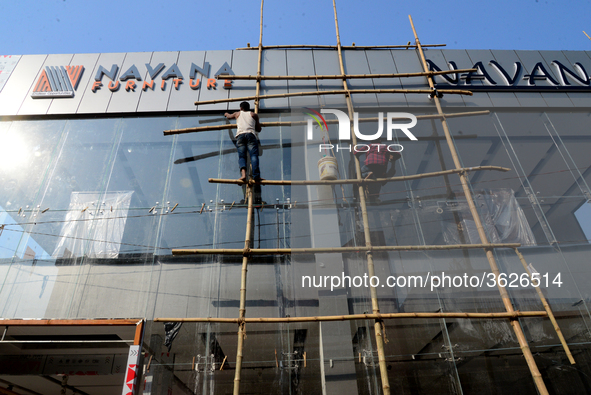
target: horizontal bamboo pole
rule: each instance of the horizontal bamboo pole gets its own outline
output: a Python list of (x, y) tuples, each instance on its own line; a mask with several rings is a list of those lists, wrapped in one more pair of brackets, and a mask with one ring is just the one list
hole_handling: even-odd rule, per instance
[(333, 79), (356, 79), (379, 78), (399, 78), (414, 77), (427, 76), (451, 74), (475, 72), (478, 70), (476, 69), (459, 69), (455, 70), (430, 71), (426, 72), (400, 73), (374, 74), (357, 74), (335, 75), (328, 75), (288, 76), (279, 76), (235, 75), (231, 75), (225, 74), (217, 75), (214, 77), (218, 79), (237, 80), (310, 80)]
[(172, 254), (176, 256), (200, 254), (231, 255), (257, 255), (311, 253), (353, 253), (367, 251), (418, 251), (441, 250), (470, 249), (475, 249), (514, 248), (521, 246), (521, 243), (490, 243), (488, 244), (467, 244), (445, 245), (418, 245), (396, 246), (366, 246), (321, 248), (280, 248), (256, 249), (172, 249)]
[[(301, 92), (288, 93), (242, 97), (222, 99), (198, 101), (193, 104), (198, 105), (202, 105), (222, 103), (242, 101), (246, 101), (278, 98), (293, 97), (328, 95), (351, 94), (389, 93), (424, 94), (432, 94), (433, 90), (423, 89), (358, 89), (356, 90), (339, 90), (323, 91)], [(438, 89), (437, 92), (444, 94), (456, 94), (473, 96), (472, 92), (468, 90), (448, 89)]]
[(516, 319), (520, 317), (547, 317), (546, 311), (515, 311), (513, 312), (483, 313), (453, 312), (425, 313), (395, 313), (373, 314), (358, 314), (331, 316), (291, 317), (282, 317), (278, 318), (272, 317), (242, 318), (218, 318), (210, 317), (188, 318), (155, 318), (153, 322), (197, 322), (224, 323), (283, 323), (306, 322), (347, 321), (353, 320), (376, 319), (405, 319), (409, 318), (430, 319), (444, 318), (485, 319)]
[(137, 325), (143, 320), (138, 318), (139, 319), (0, 319), (0, 326), (128, 326)]
[[(506, 172), (512, 170), (508, 168), (497, 166), (477, 166), (465, 168), (455, 169), (405, 176), (401, 176), (389, 178), (367, 179), (319, 180), (264, 180), (256, 182), (251, 180), (249, 184), (272, 185), (328, 185), (351, 184), (361, 184), (379, 182), (389, 182), (406, 181), (418, 179), (442, 176), (452, 174), (465, 173), (473, 171), (492, 170)], [(220, 179), (210, 178), (207, 180), (211, 183), (232, 184), (244, 184), (243, 180), (233, 179)]]
[[(237, 129), (237, 124), (224, 124), (222, 125), (212, 125), (170, 130), (165, 130), (163, 135), (169, 135), (190, 133), (197, 132), (213, 131), (231, 129)], [(477, 111), (443, 114), (445, 115), (436, 114), (420, 115), (416, 116), (417, 120), (448, 118), (462, 117), (467, 116), (474, 116), (490, 114), (490, 110), (486, 110), (482, 111)], [(303, 125), (307, 124), (307, 121), (279, 121), (275, 122), (261, 122), (261, 127), (273, 127), (290, 126)], [(360, 118), (358, 122), (375, 122), (380, 119), (376, 117), (371, 118)], [(329, 119), (325, 121), (328, 124), (338, 124), (338, 119)]]
[[(300, 48), (321, 49), (333, 49), (335, 50), (339, 47), (330, 45), (272, 45), (268, 46), (262, 46), (262, 49), (296, 49)], [(381, 45), (379, 46), (341, 46), (342, 49), (391, 49), (402, 49), (417, 48), (417, 45)], [(247, 47), (235, 48), (238, 50), (258, 50), (260, 47), (251, 47)], [(445, 44), (432, 44), (428, 45), (422, 45), (422, 47), (442, 47), (447, 45)]]

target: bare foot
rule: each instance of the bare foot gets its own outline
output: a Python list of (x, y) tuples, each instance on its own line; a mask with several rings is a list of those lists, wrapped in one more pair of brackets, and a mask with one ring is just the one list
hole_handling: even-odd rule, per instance
[(241, 180), (239, 181), (245, 182), (246, 180), (246, 173), (245, 169), (241, 169), (241, 177), (237, 180)]

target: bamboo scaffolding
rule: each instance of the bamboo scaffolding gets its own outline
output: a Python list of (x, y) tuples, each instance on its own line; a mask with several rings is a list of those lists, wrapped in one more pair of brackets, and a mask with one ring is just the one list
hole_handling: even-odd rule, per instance
[[(243, 353), (244, 338), (246, 337), (245, 328), (245, 321), (239, 322), (236, 364), (233, 393), (233, 395), (240, 395), (241, 372)], [(254, 198), (253, 191), (253, 184), (247, 186), (248, 211), (247, 218), (246, 235), (244, 249), (246, 251), (250, 249), (251, 245), (250, 236), (251, 238), (252, 220), (254, 215), (253, 202)], [(246, 311), (245, 307), (246, 303), (246, 287), (248, 255), (243, 255), (240, 297), (240, 309), (239, 313), (240, 319), (244, 320)], [(258, 59), (257, 76), (260, 77), (261, 73), (262, 45), (263, 23), (263, 8), (264, 0), (261, 0), (260, 19), (260, 32), (258, 50)], [(256, 87), (255, 114), (258, 114), (260, 103), (260, 79), (257, 79)]]
[[(328, 185), (351, 184), (365, 184), (379, 182), (390, 182), (405, 181), (442, 176), (453, 174), (459, 174), (474, 171), (492, 170), (506, 172), (512, 170), (508, 168), (497, 166), (476, 166), (464, 168), (447, 170), (428, 173), (424, 173), (413, 175), (392, 177), (390, 178), (366, 179), (353, 179), (331, 180), (276, 180), (248, 181), (252, 184), (269, 185)], [(232, 184), (244, 184), (243, 181), (235, 179), (220, 179), (210, 178), (207, 180), (211, 183)]]
[[(364, 47), (358, 46), (345, 47), (341, 45), (335, 0), (333, 4), (337, 42), (337, 46), (262, 46), (262, 38), (263, 2), (261, 2), (261, 30), (258, 48), (259, 56), (257, 76), (238, 76), (232, 79), (256, 79), (257, 85), (256, 96), (195, 102), (196, 105), (240, 101), (255, 100), (255, 112), (259, 111), (260, 99), (345, 94), (350, 119), (353, 119), (353, 106), (350, 94), (385, 93), (427, 93), (434, 99), (439, 114), (428, 116), (432, 118), (441, 118), (445, 136), (456, 168), (447, 174), (458, 173), (482, 243), (477, 245), (429, 246), (384, 246), (372, 247), (369, 235), (369, 223), (364, 193), (359, 161), (355, 156), (356, 180), (344, 180), (354, 184), (358, 184), (360, 205), (365, 239), (365, 247), (351, 247), (351, 252), (366, 251), (369, 276), (375, 275), (373, 259), (373, 251), (383, 251), (403, 249), (410, 250), (438, 250), (460, 248), (484, 248), (491, 268), (496, 277), (500, 274), (492, 252), (493, 248), (513, 248), (517, 251), (518, 244), (490, 244), (487, 238), (470, 192), (466, 172), (477, 168), (462, 168), (460, 164), (446, 120), (454, 115), (443, 113), (438, 96), (433, 92), (472, 95), (472, 92), (464, 90), (436, 90), (432, 79), (435, 75), (467, 72), (471, 70), (453, 70), (438, 72), (428, 71), (423, 50), (424, 46), (420, 44), (412, 19), (409, 17), (417, 45)], [(518, 321), (518, 317), (550, 317), (554, 324), (553, 315), (546, 301), (546, 311), (515, 312), (506, 290), (500, 286), (499, 289), (506, 311), (502, 313), (414, 313), (380, 314), (376, 289), (371, 287), (372, 314), (315, 317), (257, 318), (245, 318), (246, 278), (248, 259), (249, 255), (276, 253), (297, 253), (350, 252), (345, 248), (295, 249), (250, 249), (250, 236), (252, 228), (253, 204), (252, 183), (247, 184), (248, 211), (247, 228), (244, 250), (221, 249), (201, 250), (173, 250), (173, 254), (195, 253), (242, 254), (243, 258), (240, 294), (240, 318), (233, 319), (197, 318), (176, 319), (172, 318), (159, 318), (154, 321), (201, 322), (231, 322), (239, 324), (236, 369), (234, 384), (234, 395), (239, 394), (240, 379), (243, 345), (245, 334), (245, 322), (302, 322), (363, 319), (375, 319), (374, 325), (383, 393), (390, 394), (390, 389), (385, 357), (382, 320), (396, 318), (509, 318), (537, 388), (541, 395), (548, 393)], [(328, 76), (297, 76), (293, 78), (289, 76), (274, 76), (262, 77), (261, 72), (262, 50), (270, 48), (328, 48), (337, 50), (342, 75)], [(425, 71), (421, 73), (362, 75), (349, 75), (345, 73), (342, 55), (342, 48), (351, 49), (392, 48), (417, 48)], [(266, 79), (292, 79), (296, 80), (311, 79), (322, 79), (343, 79), (343, 90), (287, 93), (272, 95), (260, 95), (260, 81)], [(374, 89), (352, 90), (348, 88), (347, 78), (400, 78), (420, 75), (425, 76), (431, 89)], [(165, 135), (187, 133), (199, 131), (231, 129), (235, 125), (216, 125), (207, 127), (191, 128), (172, 131), (165, 131)], [(265, 181), (269, 185), (287, 185), (280, 181)], [(280, 126), (281, 122), (269, 122), (262, 126)], [(235, 183), (235, 180), (218, 180), (210, 179), (211, 182), (226, 182)], [(473, 112), (460, 115), (480, 115), (489, 112)], [(429, 175), (406, 176), (406, 179), (421, 178)], [(352, 129), (351, 133), (353, 145), (358, 143)], [(294, 181), (306, 186), (307, 181)], [(391, 181), (394, 179), (381, 179), (380, 181)], [(561, 336), (561, 340), (567, 349), (566, 343)], [(483, 167), (477, 170), (491, 170)], [(557, 333), (561, 335), (556, 323)], [(285, 124), (294, 125), (293, 121)], [(573, 358), (568, 351), (569, 359)], [(433, 47), (442, 45), (428, 45)], [(397, 180), (405, 177), (396, 177)]]
[[(245, 324), (244, 320), (246, 311), (246, 285), (247, 277), (248, 255), (243, 255), (241, 275), (240, 297), (239, 320), (238, 338), (235, 370), (234, 387), (234, 394), (238, 395), (240, 391), (241, 369), (242, 365), (244, 338), (246, 337)], [(246, 234), (244, 247), (244, 251), (248, 251), (250, 249), (253, 214), (253, 197), (252, 186), (248, 185), (246, 191), (246, 199), (248, 199), (248, 209), (246, 229)]]
[[(291, 97), (330, 95), (338, 95), (343, 94), (347, 95), (354, 94), (383, 93), (394, 93), (417, 94), (432, 94), (434, 90), (418, 89), (357, 89), (355, 90), (337, 90), (323, 91), (301, 92), (288, 93), (264, 95), (259, 95), (258, 99), (267, 99)], [(257, 99), (257, 96), (246, 96), (244, 97), (230, 98), (200, 101), (193, 103), (196, 105), (202, 105), (242, 101), (248, 101)], [(455, 89), (438, 89), (437, 92), (445, 94), (473, 95), (472, 91)]]
[(345, 321), (372, 319), (427, 319), (446, 318), (469, 319), (516, 319), (520, 317), (528, 318), (535, 317), (545, 317), (548, 315), (546, 311), (515, 311), (513, 312), (481, 313), (457, 312), (415, 313), (395, 313), (373, 314), (356, 314), (331, 316), (291, 317), (265, 318), (261, 317), (253, 318), (245, 318), (242, 320), (235, 318), (222, 318), (208, 317), (186, 318), (155, 318), (153, 322), (179, 322), (208, 323), (238, 323), (242, 322), (251, 323), (285, 323), (308, 322)]
[[(382, 319), (376, 318), (374, 322), (374, 329), (380, 374), (383, 393), (385, 395), (390, 395), (390, 387), (385, 354)], [(373, 256), (371, 249), (371, 241), (366, 203), (365, 199), (364, 186), (358, 183), (359, 202), (362, 216), (365, 245), (369, 249), (366, 254), (368, 274), (371, 279), (375, 274)], [(338, 56), (340, 71), (342, 76), (346, 76), (343, 59), (336, 5), (336, 1), (333, 0), (333, 4)], [(342, 80), (348, 111), (348, 115), (350, 120), (354, 119), (354, 109), (351, 94), (354, 91), (349, 89), (346, 78)], [(371, 286), (370, 291), (372, 310), (373, 314), (379, 315), (380, 313), (376, 287)], [(358, 180), (362, 179), (359, 157), (353, 154), (356, 176)], [(350, 133), (353, 145), (357, 145), (357, 140), (352, 122), (350, 128)]]
[(299, 76), (295, 75), (275, 76), (263, 76), (258, 74), (256, 75), (235, 75), (223, 74), (217, 75), (214, 77), (218, 79), (237, 80), (310, 80), (333, 79), (356, 79), (379, 78), (397, 78), (416, 77), (434, 75), (442, 75), (475, 72), (478, 70), (476, 69), (458, 69), (454, 70), (432, 71), (424, 72), (402, 73), (372, 74), (349, 74), (344, 76), (340, 75), (317, 75)]
[(516, 248), (522, 245), (519, 243), (489, 243), (487, 244), (467, 244), (445, 245), (417, 245), (395, 246), (366, 246), (344, 247), (327, 247), (305, 248), (279, 248), (255, 249), (172, 249), (172, 254), (178, 256), (185, 255), (204, 254), (227, 255), (242, 255), (246, 256), (257, 255), (312, 253), (350, 253), (378, 251), (419, 251), (442, 250), (469, 249), (485, 249), (508, 248)]
[(258, 114), (260, 106), (260, 96), (259, 98), (260, 92), (261, 71), (262, 59), (262, 42), (263, 24), (262, 26), (263, 20), (263, 4), (264, 0), (261, 0), (261, 7), (260, 28), (260, 32), (258, 50), (258, 62), (256, 80), (257, 81), (256, 85), (256, 89), (255, 96), (256, 94), (255, 105), (255, 113)]
[[(231, 129), (237, 129), (237, 124), (224, 124), (222, 125), (212, 125), (170, 130), (166, 130), (163, 132), (165, 136), (170, 135), (198, 132), (213, 131)], [(436, 114), (420, 115), (416, 116), (417, 120), (435, 119), (439, 119), (443, 117), (448, 118), (485, 115), (490, 114), (490, 111), (485, 110), (483, 111), (477, 111), (442, 114), (444, 115)], [(271, 127), (290, 126), (303, 125), (307, 124), (307, 121), (279, 121), (275, 122), (261, 122), (261, 127)], [(370, 118), (360, 118), (358, 122), (374, 122), (379, 121), (379, 117), (374, 117)], [(339, 119), (329, 119), (325, 121), (328, 124), (337, 124)], [(462, 136), (457, 136), (454, 138), (462, 138)], [(409, 118), (399, 118), (401, 119), (407, 119)]]
[[(536, 364), (520, 324), (517, 320), (511, 320), (511, 324), (529, 368), (539, 393), (542, 395), (547, 395), (548, 391)], [(482, 244), (489, 244), (489, 242), (478, 212), (472, 197), (470, 188), (467, 177), (462, 173), (460, 173), (460, 179), (465, 196)], [(462, 167), (445, 118), (442, 118), (441, 122), (455, 167), (458, 169)], [(428, 71), (426, 59), (411, 16), (409, 15), (410, 22), (416, 42), (418, 52), (424, 71)], [(514, 311), (513, 305), (505, 288), (498, 286), (505, 309), (510, 313)], [(491, 270), (497, 279), (500, 273), (491, 249), (486, 249), (486, 254)], [(433, 98), (435, 103), (438, 113), (443, 113), (439, 98), (435, 94)], [(432, 77), (426, 77), (431, 89), (435, 89)]]
[[(547, 300), (541, 291), (540, 287), (533, 287), (535, 288), (540, 299), (557, 334), (565, 352), (569, 360), (572, 365), (576, 364), (569, 347), (556, 320), (551, 308)], [(527, 263), (525, 259), (519, 250), (516, 247), (514, 250), (521, 262), (525, 271), (533, 281), (534, 280), (532, 274), (528, 268)]]
[[(316, 49), (332, 49), (336, 50), (339, 47), (328, 45), (272, 45), (268, 46), (263, 46), (262, 49), (293, 49), (297, 48)], [(391, 45), (369, 46), (357, 46), (353, 45), (351, 46), (341, 46), (342, 49), (408, 49), (410, 48), (413, 49), (418, 47), (415, 45)], [(424, 48), (431, 47), (442, 47), (447, 45), (445, 44), (428, 44), (423, 46)], [(235, 48), (238, 50), (256, 50), (258, 47), (247, 47)]]

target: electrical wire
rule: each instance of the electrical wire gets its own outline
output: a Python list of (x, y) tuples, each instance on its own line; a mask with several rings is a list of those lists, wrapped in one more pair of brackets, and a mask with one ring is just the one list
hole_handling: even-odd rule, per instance
[[(137, 247), (155, 250), (170, 250), (174, 248), (196, 247), (203, 246), (210, 246), (212, 243), (198, 245), (171, 247), (160, 247), (149, 245), (119, 242), (53, 234), (49, 233), (12, 229), (11, 226), (37, 225), (79, 222), (85, 222), (102, 221), (120, 219), (145, 218), (166, 215), (178, 215), (199, 214), (200, 210), (195, 209), (190, 211), (179, 211), (171, 213), (165, 213), (118, 216), (103, 218), (98, 217), (68, 220), (55, 220), (45, 221), (23, 222), (14, 224), (4, 223), (5, 231), (9, 231), (53, 237), (63, 238), (133, 247)], [(415, 193), (444, 188), (443, 184), (437, 186), (380, 193), (379, 196), (384, 196), (400, 194), (404, 194), (412, 191)], [(558, 170), (549, 172), (531, 174), (528, 176), (539, 176), (569, 172), (573, 170), (579, 170), (588, 169), (588, 166), (579, 168)], [(517, 179), (523, 178), (519, 176), (513, 176), (480, 181), (472, 185)], [(310, 204), (323, 202), (331, 199), (316, 199), (312, 200), (299, 202), (300, 205)], [(217, 245), (228, 244), (241, 243), (241, 240), (216, 243)], [(405, 226), (413, 226), (414, 222), (406, 224), (400, 224), (396, 226), (399, 228)], [(259, 228), (263, 226), (276, 226), (276, 223), (260, 224)], [(394, 203), (398, 203), (409, 202), (406, 197)], [(51, 213), (62, 212), (70, 212), (75, 210), (56, 210)], [(432, 223), (438, 223), (440, 220), (423, 222), (423, 224)], [(343, 196), (344, 200), (353, 198), (355, 196)], [(145, 210), (148, 208), (133, 208), (129, 210)], [(28, 211), (32, 213), (39, 210), (22, 210), (26, 213)], [(277, 239), (261, 239), (259, 241), (267, 241), (276, 240)], [(460, 183), (450, 185), (451, 187), (460, 186)], [(576, 244), (577, 240), (567, 242)], [(584, 196), (573, 196), (573, 198), (579, 198)], [(228, 204), (222, 204), (221, 206), (225, 208)], [(180, 206), (178, 209), (189, 208)], [(307, 237), (305, 236), (289, 236), (292, 237)], [(281, 206), (288, 206), (285, 202)], [(331, 232), (328, 234), (335, 234), (338, 232)], [(234, 206), (234, 208), (239, 208), (242, 206)], [(216, 209), (220, 205), (216, 203)], [(581, 240), (578, 242), (584, 242), (587, 240)], [(347, 234), (352, 232), (343, 231)], [(388, 204), (386, 200), (383, 204)], [(270, 208), (277, 206), (271, 205)]]

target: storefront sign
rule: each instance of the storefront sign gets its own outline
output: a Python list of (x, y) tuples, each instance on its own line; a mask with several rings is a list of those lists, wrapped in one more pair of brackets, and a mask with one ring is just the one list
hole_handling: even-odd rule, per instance
[[(551, 91), (590, 91), (590, 76), (582, 64), (576, 61), (572, 66), (566, 65), (557, 60), (553, 60), (550, 64), (558, 78), (554, 77), (551, 71), (547, 69), (543, 62), (538, 62), (531, 67), (529, 75), (521, 62), (514, 62), (513, 67), (508, 70), (492, 59), (486, 66), (480, 61), (475, 63), (472, 68), (477, 70), (472, 72), (441, 75), (437, 79), (437, 85), (441, 88), (448, 86), (466, 87), (472, 90), (497, 91), (518, 90)], [(443, 67), (427, 59), (430, 71), (455, 70), (459, 68), (454, 60), (448, 62), (448, 68)], [(482, 82), (474, 84), (474, 81)], [(546, 83), (541, 84), (542, 80)]]
[(32, 92), (31, 97), (38, 98), (73, 97), (81, 77), (84, 70), (84, 66), (63, 66), (59, 67), (51, 66), (47, 66), (41, 73)]
[(17, 55), (0, 55), (0, 92), (16, 66), (21, 56)]
[[(112, 92), (116, 92), (123, 86), (126, 91), (140, 89), (143, 91), (154, 91), (155, 89), (166, 90), (169, 84), (177, 90), (185, 83), (185, 76), (175, 62), (167, 67), (164, 63), (160, 63), (154, 67), (146, 62), (145, 70), (148, 74), (149, 80), (142, 81), (141, 73), (135, 64), (130, 67), (117, 77), (120, 67), (116, 64), (111, 65), (109, 69), (103, 66), (99, 66), (95, 75), (93, 84), (90, 89), (94, 92), (103, 88), (103, 77), (107, 77), (110, 80), (107, 84), (107, 88)], [(192, 63), (187, 73), (189, 76), (189, 87), (194, 90), (200, 89), (200, 75), (207, 78), (206, 89), (217, 89), (217, 80), (214, 78), (209, 78), (210, 72), (210, 64), (206, 61), (203, 68)], [(234, 75), (234, 73), (226, 61), (221, 67), (215, 75), (224, 74)], [(226, 89), (231, 89), (232, 85), (232, 81), (226, 80), (222, 86)], [(160, 76), (159, 84), (156, 84), (156, 78)]]
[(134, 345), (130, 346), (126, 371), (125, 376), (125, 380), (123, 388), (122, 395), (132, 395), (136, 393), (137, 377), (138, 379), (139, 368), (138, 366), (140, 358), (140, 346)]
[[(105, 88), (113, 92), (117, 92), (122, 88), (126, 91), (134, 91), (140, 88), (143, 92), (158, 90), (164, 91), (173, 87), (178, 91), (186, 82), (185, 74), (189, 76), (188, 87), (193, 90), (199, 89), (201, 85), (201, 76), (206, 78), (206, 89), (217, 89), (218, 83), (217, 78), (210, 78), (210, 64), (206, 61), (203, 68), (192, 63), (189, 69), (183, 73), (175, 62), (171, 66), (160, 63), (155, 66), (146, 63), (142, 71), (134, 64), (121, 73), (120, 65), (114, 64), (107, 67), (99, 65), (95, 74), (93, 83), (88, 88), (94, 93)], [(31, 97), (36, 99), (43, 98), (73, 98), (85, 66), (47, 66), (41, 73), (35, 84)], [(222, 74), (235, 75), (226, 61), (215, 74), (216, 76)], [(232, 81), (224, 79), (223, 89), (232, 89)], [(143, 80), (142, 76), (147, 74), (149, 79)]]

